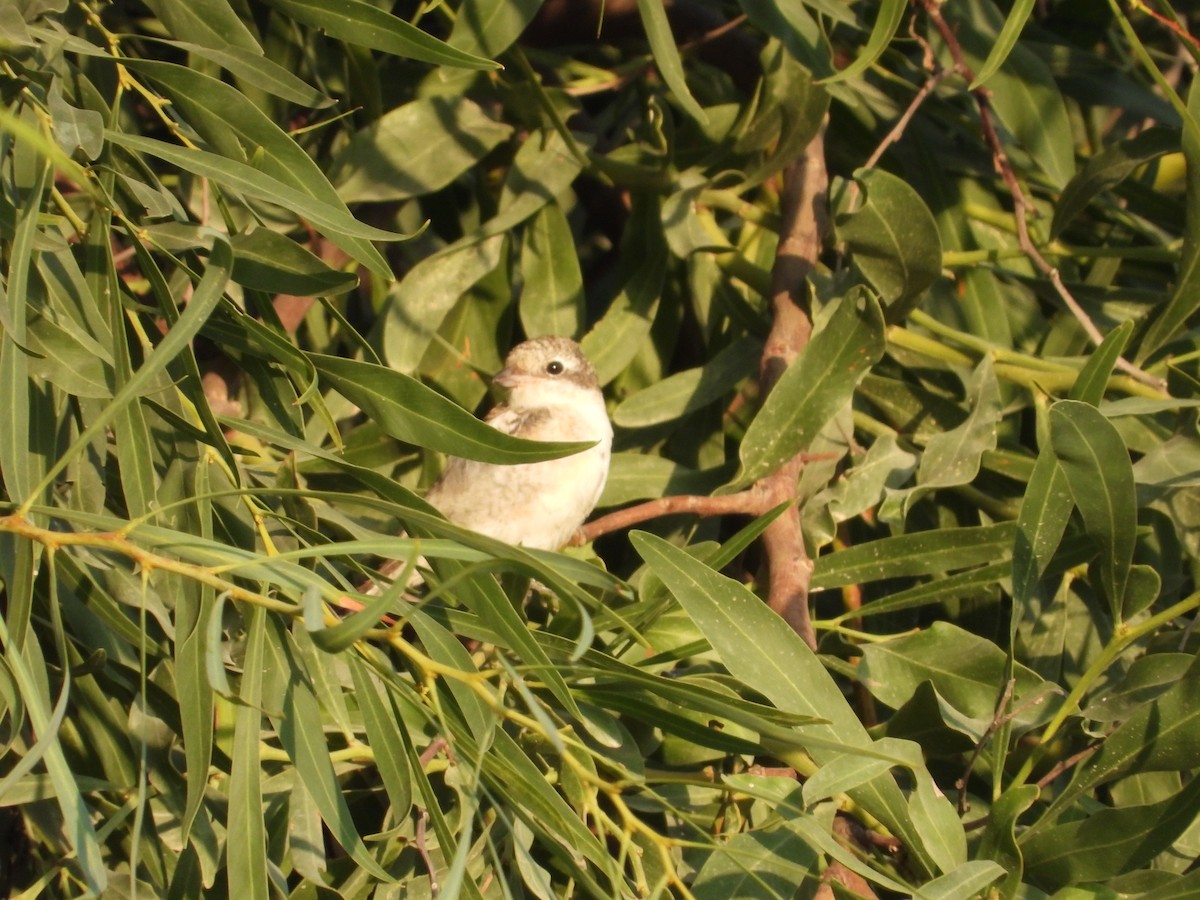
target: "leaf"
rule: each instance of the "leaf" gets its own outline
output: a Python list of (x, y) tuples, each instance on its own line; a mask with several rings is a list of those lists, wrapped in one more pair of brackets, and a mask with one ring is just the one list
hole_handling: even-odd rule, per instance
[[(937, 622), (917, 633), (865, 645), (858, 671), (860, 680), (881, 702), (898, 709), (923, 681), (930, 681), (938, 694), (965, 716), (990, 722), (1005, 683), (1006, 653), (992, 642), (972, 634), (949, 622)], [(1013, 676), (1016, 680), (1013, 692), (1014, 722), (1024, 730), (1048, 721), (1058, 704), (1048, 697), (1052, 685), (1024, 666), (1016, 665)]]
[(1084, 402), (1097, 407), (1103, 400), (1106, 389), (1114, 367), (1121, 355), (1133, 330), (1133, 322), (1125, 321), (1107, 335), (1099, 347), (1091, 354), (1072, 387), (1069, 393), (1069, 399)]
[(1101, 551), (1097, 564), (1101, 583), (1116, 622), (1122, 621), (1126, 590), (1132, 563), (1137, 524), (1136, 497), (1132, 465), (1124, 443), (1114, 426), (1093, 406), (1073, 399), (1054, 403), (1049, 412), (1051, 443), (1089, 535), (1099, 544)]
[(1051, 807), (1021, 839), (1022, 845), (1044, 827), (1051, 824), (1082, 795), (1125, 774), (1191, 769), (1200, 764), (1200, 660), (1194, 659), (1188, 670), (1164, 693), (1141, 707), (1106, 737), (1097, 751), (1082, 764), (1069, 784), (1055, 799)]
[(584, 353), (592, 363), (602, 385), (609, 383), (626, 368), (638, 353), (644, 339), (650, 332), (663, 290), (668, 269), (666, 248), (655, 202), (644, 199), (636, 203), (625, 228), (622, 243), (622, 288), (603, 316), (580, 341)]
[(974, 81), (969, 86), (969, 90), (975, 90), (984, 84), (1000, 67), (1005, 61), (1020, 37), (1021, 32), (1035, 5), (1036, 0), (1016, 0), (988, 56), (976, 73)]
[(643, 428), (676, 420), (727, 396), (739, 382), (756, 372), (762, 343), (747, 335), (736, 340), (710, 358), (704, 366), (677, 372), (628, 397), (612, 413), (613, 423), (623, 428)]
[(688, 115), (703, 125), (708, 121), (707, 116), (688, 89), (681, 58), (665, 11), (663, 0), (637, 0), (637, 7), (656, 65), (676, 100)]
[(1049, 446), (1040, 453), (1029, 481), (1017, 520), (1012, 562), (1012, 575), (1014, 606), (1014, 621), (1019, 619), (1021, 609), (1034, 595), (1038, 582), (1058, 548), (1074, 507), (1074, 502), (1066, 475)]
[[(226, 866), (231, 896), (253, 900), (265, 900), (269, 895), (262, 785), (260, 739), (262, 723), (261, 703), (266, 656), (265, 645), (267, 612), (250, 606), (247, 611), (246, 634), (246, 649), (240, 695), (241, 702), (235, 709), (233, 748), (228, 795)], [(220, 648), (211, 643), (207, 651), (214, 655)], [(214, 610), (214, 616), (220, 609), (219, 602)]]
[(352, 135), (344, 149), (333, 158), (329, 170), (329, 178), (345, 202), (402, 200), (431, 193), (445, 187), (477, 163), (498, 144), (509, 138), (513, 131), (511, 126), (487, 116), (477, 104), (464, 97), (437, 95), (414, 100), (389, 111), (366, 128)]
[(1144, 867), (1173, 844), (1194, 823), (1200, 799), (1200, 779), (1192, 778), (1186, 786), (1172, 797), (1146, 805), (1097, 810), (1085, 818), (1039, 830), (1021, 843), (1026, 865), (1026, 877), (1051, 889), (1073, 884), (1102, 881)]
[(373, 271), (385, 277), (391, 277), (391, 271), (376, 251), (368, 244), (358, 243), (363, 240), (391, 241), (405, 239), (404, 235), (386, 231), (359, 223), (342, 208), (328, 204), (264, 174), (251, 166), (198, 149), (187, 149), (152, 139), (105, 130), (106, 140), (130, 150), (155, 156), (183, 169), (263, 200), (282, 205), (290, 211), (307, 219), (328, 232), (332, 241), (341, 240), (344, 249)]
[(225, 0), (199, 0), (183, 4), (168, 0), (147, 0), (146, 4), (171, 33), (178, 38), (196, 42), (206, 47), (222, 50), (237, 49), (261, 56), (263, 51), (256, 39)]
[[(314, 160), (242, 93), (224, 82), (184, 67), (147, 60), (131, 60), (126, 65), (149, 76), (166, 90), (179, 114), (203, 136), (214, 152), (228, 161), (223, 165), (212, 159), (217, 171), (198, 171), (265, 201), (283, 205), (324, 228), (332, 241), (377, 274), (388, 279), (391, 274), (380, 254), (365, 238), (384, 240), (397, 238), (374, 228), (364, 233)], [(143, 151), (162, 156), (164, 148), (170, 148), (175, 162), (182, 157), (191, 161), (181, 167), (194, 172), (205, 161), (192, 156), (169, 144), (160, 144), (157, 152), (147, 147)], [(278, 183), (280, 192), (272, 196), (270, 186), (260, 183), (263, 178)], [(126, 143), (138, 136), (122, 135)]]
[(1051, 238), (1058, 238), (1077, 216), (1084, 211), (1093, 199), (1104, 191), (1109, 190), (1136, 172), (1148, 162), (1180, 147), (1180, 133), (1178, 129), (1156, 125), (1131, 138), (1119, 141), (1092, 156), (1064, 188), (1055, 209), (1050, 232)]
[[(808, 726), (804, 733), (833, 739), (851, 747), (871, 748), (872, 742), (835, 682), (806, 644), (774, 613), (744, 587), (699, 564), (692, 557), (661, 539), (639, 531), (630, 535), (635, 548), (701, 630), (732, 675), (773, 702), (779, 709), (827, 719), (830, 724)], [(883, 820), (927, 868), (934, 865), (919, 825), (911, 819), (906, 803), (891, 776), (882, 776), (851, 791), (851, 795), (875, 816)], [(813, 745), (810, 752), (819, 763), (841, 753)]]
[(994, 525), (957, 528), (945, 528), (934, 531), (901, 535), (856, 545), (816, 559), (811, 589), (824, 589), (885, 579), (937, 574), (968, 568), (981, 564), (1007, 559), (1015, 531), (1014, 523), (999, 523)]
[(413, 378), (383, 366), (309, 352), (308, 357), (324, 380), (367, 413), (386, 432), (399, 440), (466, 458), (499, 464), (520, 464), (560, 458), (591, 447), (591, 442), (541, 442), (512, 437), (497, 430)]
[(867, 71), (879, 58), (890, 44), (898, 29), (908, 5), (902, 0), (881, 0), (878, 6), (878, 12), (866, 44), (852, 63), (822, 81), (826, 84), (834, 84), (856, 78)]
[(282, 709), (277, 712), (268, 711), (276, 727), (281, 744), (295, 767), (295, 775), (309, 793), (333, 837), (360, 868), (386, 883), (393, 880), (368, 851), (357, 831), (344, 795), (338, 783), (324, 735), (320, 709), (311, 683), (288, 634), (273, 616), (267, 623), (267, 650), (277, 677), (281, 672), (286, 679), (282, 701)]
[(1139, 361), (1147, 359), (1168, 343), (1200, 307), (1200, 85), (1194, 80), (1189, 90), (1182, 144), (1186, 164), (1186, 217), (1174, 290), (1169, 300), (1154, 317), (1142, 340), (1138, 354)]
[(816, 882), (817, 856), (813, 849), (801, 836), (784, 824), (737, 834), (717, 846), (708, 856), (691, 886), (691, 893), (698, 900), (717, 900), (792, 897), (805, 882)]
[(203, 276), (197, 285), (185, 310), (147, 357), (135, 374), (116, 391), (112, 400), (100, 413), (96, 414), (52, 467), (43, 480), (48, 481), (59, 474), (77, 453), (82, 452), (96, 435), (100, 434), (130, 403), (135, 403), (148, 387), (166, 368), (172, 360), (187, 348), (210, 314), (220, 301), (232, 267), (232, 249), (224, 237), (214, 232), (214, 244)]
[(557, 132), (543, 133), (531, 134), (521, 146), (507, 174), (496, 214), (477, 229), (418, 264), (390, 291), (383, 329), (385, 355), (391, 365), (405, 372), (415, 371), (446, 316), (465, 291), (498, 265), (505, 245), (504, 236), (566, 190), (581, 170), (582, 164)]
[(669, 494), (707, 494), (726, 481), (733, 471), (728, 467), (700, 472), (676, 464), (659, 456), (642, 453), (618, 453), (613, 454), (604, 491), (598, 503), (599, 507), (617, 506), (636, 500), (660, 498)]
[(845, 242), (854, 261), (883, 300), (885, 320), (890, 323), (902, 321), (910, 310), (918, 304), (924, 292), (942, 275), (942, 248), (935, 220), (919, 194), (903, 180), (880, 169), (858, 169), (853, 176), (865, 192), (861, 205), (856, 209), (839, 217), (837, 224), (838, 239)]
[(979, 857), (992, 860), (1002, 866), (1007, 876), (999, 888), (1001, 900), (1014, 900), (1023, 880), (1024, 864), (1023, 855), (1016, 839), (1019, 817), (1032, 806), (1041, 791), (1034, 785), (1017, 785), (1006, 790), (992, 803), (987, 824), (981, 838), (978, 850)]
[(1001, 392), (990, 357), (984, 356), (965, 385), (971, 407), (967, 418), (954, 428), (931, 436), (927, 441), (917, 472), (916, 486), (908, 490), (891, 492), (880, 511), (881, 518), (902, 523), (916, 502), (934, 490), (972, 483), (979, 474), (984, 454), (996, 448), (999, 425), (1003, 415)]
[(496, 235), (474, 243), (453, 245), (420, 261), (389, 292), (383, 328), (383, 351), (390, 366), (403, 372), (415, 372), (446, 315), (464, 293), (500, 263), (506, 243), (505, 235)]
[(411, 810), (413, 801), (412, 776), (403, 749), (403, 740), (398, 731), (404, 726), (379, 679), (359, 657), (350, 657), (349, 664), (359, 708), (362, 714), (368, 742), (373, 752), (375, 764), (385, 788), (393, 817), (397, 820), (405, 818)]
[[(266, 91), (282, 99), (311, 108), (324, 108), (332, 105), (335, 101), (306, 83), (280, 64), (257, 53), (222, 42), (215, 46), (206, 46), (186, 41), (171, 41), (163, 40), (164, 44), (218, 64), (243, 82)], [(143, 40), (154, 40), (145, 36)]]
[(500, 68), (497, 63), (471, 54), (442, 42), (403, 20), (362, 0), (267, 0), (271, 5), (299, 21), (320, 29), (335, 38), (390, 54), (439, 65), (489, 70)]
[(546, 205), (529, 220), (525, 227), (521, 247), (520, 268), (524, 284), (519, 305), (520, 318), (526, 338), (554, 335), (576, 338), (582, 333), (586, 313), (583, 281), (573, 235), (565, 213), (555, 201)]
[(26, 752), (25, 759), (32, 759), (31, 765), (39, 761), (44, 764), (51, 783), (53, 796), (62, 816), (62, 825), (88, 889), (96, 893), (102, 892), (107, 886), (107, 876), (97, 835), (91, 821), (91, 813), (82, 798), (77, 780), (64, 753), (60, 730), (70, 691), (70, 681), (64, 681), (58, 703), (51, 709), (34, 673), (46, 667), (37, 641), (28, 642), (23, 650), (0, 619), (0, 638), (4, 651), (3, 661), (16, 684), (34, 733), (38, 737), (37, 746)]
[(533, 19), (542, 5), (542, 0), (514, 0), (510, 2), (498, 3), (493, 0), (465, 0), (458, 8), (448, 43), (452, 47), (492, 59), (496, 58), (513, 44)]
[(821, 330), (817, 331), (804, 349), (779, 379), (747, 430), (740, 448), (741, 469), (730, 488), (745, 486), (773, 471), (790, 458), (806, 449), (823, 427), (849, 400), (859, 380), (882, 355), (885, 343), (883, 318), (878, 303), (868, 291), (858, 289), (843, 297)]
[[(1017, 139), (1054, 185), (1064, 187), (1075, 173), (1073, 134), (1065, 103), (1049, 68), (1033, 51), (1021, 44), (1014, 42), (1004, 62), (988, 79), (989, 99), (998, 118)], [(973, 70), (979, 71), (984, 59), (994, 46), (1000, 24), (1000, 13), (990, 0), (976, 0), (971, 4), (947, 6), (942, 12), (955, 29)]]
[(300, 296), (332, 295), (344, 293), (353, 289), (359, 283), (356, 275), (331, 268), (296, 241), (265, 228), (257, 228), (250, 232), (232, 236), (231, 241), (235, 254), (231, 279), (245, 287), (267, 292)]
[(951, 871), (921, 886), (914, 894), (915, 900), (958, 900), (958, 898), (982, 896), (986, 888), (1005, 874), (1004, 868), (990, 860), (965, 861)]
[[(421, 641), (427, 653), (439, 663), (450, 666), (468, 675), (478, 675), (479, 671), (471, 656), (454, 635), (435, 621), (418, 610), (411, 613), (408, 619)], [(486, 752), (492, 742), (498, 723), (498, 717), (474, 691), (469, 685), (456, 679), (443, 679), (453, 697), (464, 720), (480, 752)]]

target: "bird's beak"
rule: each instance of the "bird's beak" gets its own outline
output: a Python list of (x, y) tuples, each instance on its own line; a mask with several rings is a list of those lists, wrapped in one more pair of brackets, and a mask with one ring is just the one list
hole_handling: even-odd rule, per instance
[(518, 372), (510, 367), (506, 367), (493, 377), (492, 384), (506, 389), (513, 389), (520, 383), (521, 378)]

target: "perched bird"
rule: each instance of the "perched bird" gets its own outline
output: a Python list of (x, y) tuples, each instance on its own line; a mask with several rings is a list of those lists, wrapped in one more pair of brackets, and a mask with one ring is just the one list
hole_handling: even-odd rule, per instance
[(596, 445), (577, 454), (553, 460), (515, 465), (500, 465), (450, 457), (443, 473), (425, 496), (450, 522), (509, 543), (535, 549), (556, 550), (566, 545), (597, 503), (607, 478), (613, 434), (596, 373), (577, 343), (564, 337), (538, 337), (514, 347), (493, 382), (506, 390), (506, 399), (486, 416), (485, 421), (499, 431), (532, 441), (593, 441)]

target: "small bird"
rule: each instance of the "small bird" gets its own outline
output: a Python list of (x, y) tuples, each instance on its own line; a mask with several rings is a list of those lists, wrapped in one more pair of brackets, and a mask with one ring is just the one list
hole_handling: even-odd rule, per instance
[(513, 348), (492, 382), (507, 391), (506, 399), (488, 414), (484, 420), (499, 431), (529, 440), (596, 442), (591, 448), (567, 457), (528, 464), (501, 465), (450, 457), (442, 474), (428, 492), (425, 499), (453, 523), (508, 543), (534, 549), (556, 550), (566, 545), (596, 505), (606, 482), (610, 461), (613, 432), (595, 370), (577, 343), (567, 338), (547, 336), (526, 341)]

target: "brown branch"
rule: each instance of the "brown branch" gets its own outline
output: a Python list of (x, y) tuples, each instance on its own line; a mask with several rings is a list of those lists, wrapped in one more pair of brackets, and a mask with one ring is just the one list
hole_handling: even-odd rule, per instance
[(587, 543), (604, 534), (625, 529), (642, 522), (674, 514), (689, 514), (705, 517), (734, 514), (754, 516), (765, 514), (771, 507), (765, 505), (761, 490), (756, 485), (744, 491), (725, 496), (685, 495), (671, 496), (638, 504), (603, 516), (584, 525), (572, 543), (577, 544)]
[[(796, 492), (800, 473), (809, 456), (800, 453), (744, 491), (727, 496), (711, 497), (689, 495), (663, 498), (611, 513), (583, 526), (576, 542), (587, 542), (603, 534), (666, 515), (688, 513), (703, 516), (734, 514), (758, 516), (786, 503), (784, 511), (765, 528), (762, 538), (768, 575), (768, 604), (815, 650), (816, 642), (808, 607), (808, 596), (813, 564), (805, 549)], [(819, 257), (827, 222), (827, 181), (823, 127), (802, 155), (784, 170), (781, 198), (781, 232), (772, 273), (770, 301), (774, 312), (773, 325), (764, 346), (760, 366), (761, 393), (764, 397), (807, 343), (813, 328), (808, 310), (807, 279)]]
[[(989, 91), (981, 86), (969, 91), (978, 109), (984, 138), (992, 154), (994, 163), (1011, 196), (1014, 206), (1014, 217), (1020, 249), (1043, 275), (1048, 278), (1059, 297), (1079, 323), (1092, 342), (1098, 346), (1103, 340), (1103, 335), (1064, 283), (1058, 270), (1044, 258), (1031, 239), (1028, 228), (1028, 213), (1033, 207), (1024, 194), (993, 122)], [(961, 46), (954, 31), (941, 15), (939, 0), (911, 0), (924, 10), (946, 44), (954, 63), (953, 67), (969, 84), (975, 82), (975, 73), (967, 62)], [(1161, 391), (1165, 390), (1165, 381), (1150, 374), (1122, 357), (1117, 360), (1116, 366), (1138, 381)]]
[[(807, 279), (816, 264), (826, 230), (828, 178), (825, 165), (823, 126), (802, 155), (785, 169), (781, 199), (782, 228), (772, 272), (773, 323), (763, 351), (759, 377), (764, 397), (808, 342), (812, 332)], [(789, 502), (789, 506), (765, 529), (762, 538), (769, 578), (768, 603), (815, 651), (816, 639), (811, 620), (808, 602), (813, 563), (805, 550), (799, 505), (794, 502), (804, 458), (799, 454), (760, 481), (759, 486), (767, 496), (768, 509)]]
[(1191, 45), (1195, 50), (1200, 50), (1200, 40), (1190, 34), (1182, 25), (1153, 9), (1140, 0), (1130, 0), (1130, 7), (1145, 13), (1175, 34), (1177, 38)]

